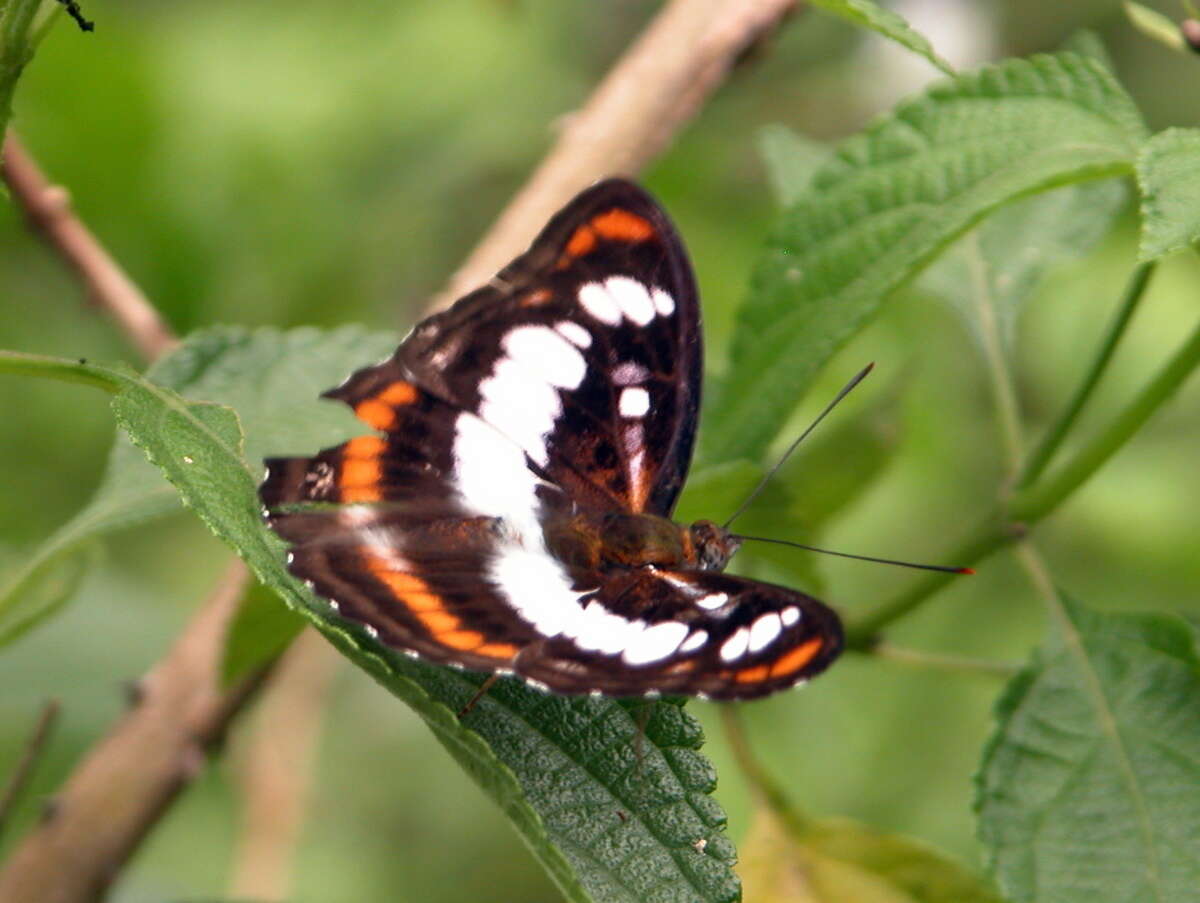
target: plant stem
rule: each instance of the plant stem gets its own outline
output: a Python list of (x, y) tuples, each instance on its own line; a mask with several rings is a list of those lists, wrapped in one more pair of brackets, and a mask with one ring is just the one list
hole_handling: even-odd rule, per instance
[(1009, 476), (1016, 472), (1023, 448), (1020, 414), (1011, 376), (1003, 351), (993, 298), (989, 285), (986, 261), (979, 244), (978, 232), (974, 230), (968, 238), (969, 252), (967, 256), (987, 370), (994, 400), (1000, 435), (1005, 448), (1006, 467)]
[(1137, 307), (1157, 266), (1157, 261), (1139, 265), (1131, 276), (1106, 334), (1084, 378), (1065, 408), (1028, 458), (1016, 483), (1017, 490), (1031, 486), (1041, 475), (1091, 396), (1105, 370)]
[[(999, 505), (947, 559), (961, 566), (970, 566), (1002, 547), (1027, 534), (1029, 528), (1053, 511), (1088, 479), (1137, 432), (1140, 427), (1175, 393), (1200, 362), (1200, 327), (1199, 323), (1189, 338), (1125, 409), (1053, 476), (1014, 493), (1006, 504)], [(954, 576), (933, 572), (893, 599), (847, 626), (846, 643), (848, 648), (860, 650), (873, 649), (879, 632), (888, 624), (915, 609)], [(1131, 311), (1144, 289), (1152, 268), (1139, 268), (1128, 288), (1122, 308)], [(1085, 384), (1095, 382), (1112, 348), (1098, 356)], [(1108, 336), (1114, 345), (1124, 327), (1115, 322)], [(1090, 390), (1076, 393), (1081, 408)], [(1120, 314), (1117, 320), (1128, 319), (1128, 314)]]
[(1033, 523), (1045, 516), (1074, 491), (1127, 442), (1132, 435), (1175, 393), (1200, 362), (1200, 325), (1196, 326), (1188, 340), (1179, 348), (1168, 362), (1111, 424), (1082, 448), (1058, 473), (1044, 482), (1014, 494), (1008, 505), (1009, 516), (1017, 522)]

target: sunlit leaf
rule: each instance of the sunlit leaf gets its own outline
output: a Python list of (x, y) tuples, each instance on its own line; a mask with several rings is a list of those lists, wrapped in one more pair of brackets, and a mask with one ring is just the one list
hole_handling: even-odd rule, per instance
[(1153, 260), (1182, 249), (1200, 240), (1200, 130), (1172, 128), (1153, 136), (1144, 146), (1137, 162), (1138, 181), (1142, 197), (1142, 228), (1139, 255), (1143, 261)]
[(1067, 183), (1129, 173), (1144, 131), (1136, 109), (1108, 71), (1093, 59), (1068, 53), (1008, 61), (940, 83), (844, 144), (814, 178), (807, 192), (782, 217), (752, 278), (750, 296), (740, 311), (730, 354), (730, 366), (708, 414), (703, 452), (706, 462), (759, 458), (823, 363), (875, 313), (891, 291), (912, 277), (951, 241), (997, 207), (1026, 195)]
[(1200, 885), (1200, 858), (1196, 854), (1196, 838), (1200, 836), (1200, 666), (1193, 629), (1181, 618), (1159, 614), (1103, 614), (1065, 600), (1060, 625), (1028, 666), (1010, 684), (997, 707), (997, 723), (976, 779), (981, 838), (1005, 897), (1017, 903), (1103, 903), (1138, 900), (1169, 901), (1190, 899)]

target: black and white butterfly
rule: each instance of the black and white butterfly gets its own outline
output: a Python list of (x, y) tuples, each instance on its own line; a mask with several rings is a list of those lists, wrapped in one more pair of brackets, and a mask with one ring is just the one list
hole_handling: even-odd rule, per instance
[(739, 544), (735, 536), (708, 520), (682, 527), (669, 520), (690, 465), (703, 375), (699, 301), (687, 254), (662, 208), (636, 184), (614, 178), (587, 189), (555, 216), (528, 250), (483, 287), (418, 325), (386, 362), (359, 371), (326, 396), (347, 403), (375, 431), (308, 458), (271, 458), (261, 495), (271, 527), (290, 544), (289, 570), (383, 643), (427, 659), (481, 671), (516, 675), (556, 692), (627, 696), (664, 693), (746, 700), (789, 687), (824, 670), (843, 648), (842, 626), (832, 610), (801, 592), (720, 573)]

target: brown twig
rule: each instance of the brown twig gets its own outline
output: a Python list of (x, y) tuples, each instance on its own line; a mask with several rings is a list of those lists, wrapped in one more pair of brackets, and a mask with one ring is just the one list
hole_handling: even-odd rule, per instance
[(57, 794), (42, 823), (19, 844), (0, 873), (0, 900), (46, 903), (78, 903), (99, 899), (148, 831), (178, 795), (202, 770), (209, 751), (219, 743), (230, 720), (251, 696), (265, 674), (260, 673), (227, 690), (219, 682), (224, 637), (249, 577), (243, 564), (235, 562), (168, 654), (138, 683), (135, 701), (104, 740), (90, 751)]
[(309, 627), (296, 639), (278, 664), (262, 700), (248, 744), (237, 758), (241, 763), (240, 771), (242, 830), (235, 850), (230, 896), (237, 899), (284, 900), (289, 898), (293, 855), (305, 817), (317, 741), (327, 697), (341, 657), (325, 639)]
[(606, 175), (633, 175), (660, 152), (707, 99), (744, 52), (777, 26), (797, 5), (796, 0), (672, 0), (614, 66), (579, 111), (570, 116), (554, 146), (446, 286), (430, 303), (430, 311), (446, 306), (456, 298), (481, 285), (526, 247), (551, 215), (580, 189)]
[(29, 740), (0, 798), (0, 837), (2, 837), (8, 819), (29, 782), (40, 758), (43, 753), (60, 710), (59, 701), (52, 699), (44, 704)]
[(177, 340), (159, 314), (72, 209), (68, 192), (63, 188), (50, 183), (24, 148), (14, 132), (9, 130), (3, 145), (3, 176), (14, 198), (24, 211), (31, 225), (78, 274), (93, 302), (112, 316), (146, 360), (153, 360), (176, 345)]

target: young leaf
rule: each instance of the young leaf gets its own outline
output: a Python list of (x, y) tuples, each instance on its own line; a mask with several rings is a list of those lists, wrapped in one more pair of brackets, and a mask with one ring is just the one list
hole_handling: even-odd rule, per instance
[(813, 0), (813, 4), (854, 24), (874, 31), (923, 57), (947, 75), (953, 75), (955, 70), (949, 63), (937, 55), (926, 38), (910, 27), (901, 16), (868, 0)]
[(1200, 666), (1193, 629), (1179, 617), (1159, 614), (1104, 614), (1064, 600), (1061, 626), (1005, 691), (997, 707), (997, 726), (986, 748), (976, 783), (980, 834), (1005, 897), (1017, 903), (1101, 903), (1138, 900), (1168, 901), (1190, 899), (1200, 885), (1200, 858), (1196, 854), (1196, 838), (1200, 836)]
[[(740, 896), (739, 884), (731, 869), (735, 851), (723, 834), (724, 814), (709, 795), (716, 783), (712, 767), (697, 751), (703, 739), (699, 727), (676, 702), (622, 704), (612, 699), (553, 696), (539, 692), (514, 679), (502, 681), (479, 701), (463, 721), (455, 715), (472, 697), (483, 677), (417, 662), (379, 644), (358, 627), (338, 620), (329, 604), (315, 597), (285, 570), (283, 543), (263, 525), (256, 490), (262, 464), (243, 459), (238, 416), (230, 408), (186, 400), (173, 391), (123, 369), (82, 364), (77, 366), (122, 386), (112, 403), (119, 424), (179, 491), (183, 501), (244, 558), (259, 580), (315, 625), (353, 661), (420, 714), (443, 745), (500, 806), (570, 900), (652, 900), (664, 903), (731, 903)], [(642, 743), (637, 742), (641, 709), (651, 706)], [(272, 446), (270, 435), (260, 431), (259, 441)]]
[(841, 903), (850, 899), (859, 903), (1000, 903), (1000, 898), (980, 879), (926, 846), (908, 838), (887, 834), (847, 819), (824, 819), (808, 821), (798, 830), (790, 830), (775, 814), (760, 809), (744, 844), (739, 871), (743, 877), (747, 899), (760, 903)]
[(1154, 136), (1143, 146), (1137, 162), (1137, 176), (1142, 198), (1142, 227), (1139, 251), (1141, 261), (1150, 261), (1182, 249), (1200, 240), (1200, 129), (1171, 128)]
[(703, 451), (707, 462), (759, 458), (821, 365), (874, 314), (891, 291), (913, 276), (952, 240), (1003, 203), (1062, 184), (1129, 172), (1144, 130), (1135, 107), (1108, 71), (1095, 60), (1066, 53), (1009, 61), (943, 82), (844, 144), (814, 178), (809, 190), (782, 216), (752, 277), (749, 299), (741, 309), (730, 352), (730, 368), (706, 415)]
[[(379, 359), (394, 348), (395, 338), (389, 334), (368, 334), (354, 327), (323, 333), (306, 328), (284, 333), (274, 330), (251, 331), (221, 327), (196, 333), (147, 371), (147, 378), (192, 399), (204, 399), (232, 406), (241, 414), (247, 427), (249, 459), (259, 468), (266, 454), (310, 450), (339, 442), (357, 430), (357, 422), (342, 405), (317, 401), (318, 393), (336, 384), (363, 362)], [(87, 506), (30, 555), (19, 572), (8, 579), (0, 595), (0, 645), (14, 636), (13, 624), (26, 630), (68, 600), (66, 595), (29, 594), (19, 591), (26, 583), (54, 570), (55, 562), (88, 539), (180, 511), (178, 494), (125, 437), (117, 437), (99, 488)], [(69, 361), (59, 368), (46, 365), (35, 372), (63, 380), (105, 383), (105, 379)], [(6, 361), (5, 370), (20, 373), (19, 357)]]

